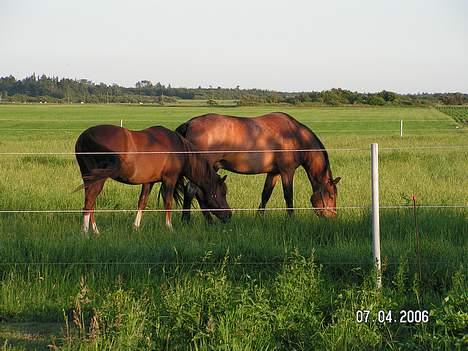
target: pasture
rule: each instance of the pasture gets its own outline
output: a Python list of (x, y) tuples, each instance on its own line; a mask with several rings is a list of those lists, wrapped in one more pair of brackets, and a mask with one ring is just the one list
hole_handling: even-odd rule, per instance
[[(433, 108), (415, 108), (167, 107), (116, 105), (0, 105), (0, 194), (0, 210), (71, 211), (67, 212), (0, 213), (0, 342), (5, 350), (52, 346), (67, 349), (328, 349), (429, 348), (463, 348), (468, 342), (464, 333), (468, 316), (466, 274), (467, 257), (468, 141), (465, 124)], [(77, 136), (90, 125), (109, 123), (136, 130), (157, 124), (173, 129), (187, 119), (209, 112), (240, 116), (256, 116), (274, 110), (285, 111), (314, 130), (329, 151), (333, 175), (343, 177), (338, 187), (338, 217), (332, 220), (318, 219), (310, 209), (299, 210), (289, 219), (283, 210), (273, 210), (258, 218), (253, 209), (258, 208), (265, 175), (238, 175), (227, 172), (228, 203), (235, 211), (229, 224), (205, 225), (201, 213), (194, 212), (191, 225), (182, 224), (179, 212), (173, 215), (174, 232), (165, 229), (163, 212), (145, 212), (139, 232), (131, 230), (135, 212), (97, 212), (96, 219), (102, 235), (85, 240), (80, 232), (81, 224), (82, 192), (72, 192), (82, 181), (72, 152)], [(383, 291), (373, 289), (370, 213), (370, 143), (379, 143), (380, 202), (381, 210), (381, 248), (383, 264)], [(97, 210), (135, 210), (140, 187), (125, 185), (109, 180), (97, 201)], [(429, 310), (429, 323), (356, 323), (355, 313), (359, 309), (371, 310), (376, 317), (378, 310)], [(302, 169), (298, 169), (294, 180), (294, 207), (310, 208), (311, 187)], [(277, 184), (267, 208), (285, 208), (281, 186)], [(149, 210), (159, 210), (156, 187), (147, 206)], [(447, 207), (422, 207), (412, 212), (410, 196), (416, 195), (417, 205)], [(420, 254), (416, 255), (415, 218), (421, 243)], [(404, 134), (400, 137), (400, 120), (404, 120)]]

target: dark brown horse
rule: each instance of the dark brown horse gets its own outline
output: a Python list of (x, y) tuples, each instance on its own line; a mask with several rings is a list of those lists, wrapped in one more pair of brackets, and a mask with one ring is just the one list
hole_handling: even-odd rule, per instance
[(185, 177), (199, 187), (206, 205), (220, 211), (215, 211), (215, 215), (224, 221), (228, 220), (232, 214), (226, 201), (226, 191), (225, 178), (220, 178), (203, 156), (194, 152), (194, 146), (178, 134), (161, 126), (151, 127), (141, 131), (131, 131), (127, 129), (111, 125), (99, 125), (88, 129), (81, 134), (76, 141), (75, 152), (83, 180), (83, 185), (85, 193), (83, 231), (88, 232), (90, 219), (94, 233), (98, 233), (94, 215), (94, 210), (96, 198), (102, 190), (107, 177), (123, 183), (135, 185), (143, 184), (138, 203), (138, 211), (134, 226), (139, 227), (143, 210), (146, 206), (149, 194), (155, 182), (162, 182), (161, 191), (166, 211), (166, 226), (172, 229), (171, 218), (171, 211), (174, 195), (181, 197)]
[[(244, 118), (211, 114), (196, 117), (179, 126), (176, 131), (196, 146), (198, 150), (219, 151), (205, 154), (206, 158), (216, 171), (221, 168), (240, 174), (252, 174), (267, 173), (258, 211), (262, 214), (277, 181), (281, 177), (288, 214), (293, 214), (293, 179), (296, 168), (302, 166), (305, 170), (312, 187), (313, 193), (310, 200), (317, 216), (330, 217), (336, 216), (336, 204), (337, 190), (336, 185), (341, 178), (333, 179), (328, 156), (324, 146), (318, 138), (310, 129), (287, 114), (277, 112), (254, 118)], [(190, 217), (189, 211), (193, 197), (197, 195), (196, 191), (189, 191), (184, 193), (184, 209), (183, 218), (188, 221)], [(274, 150), (293, 150), (291, 151), (276, 151)], [(209, 213), (203, 213), (209, 217)]]

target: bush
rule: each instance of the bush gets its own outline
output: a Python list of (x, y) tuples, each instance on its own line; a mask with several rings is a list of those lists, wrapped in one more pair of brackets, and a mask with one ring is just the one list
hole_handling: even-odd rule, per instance
[(368, 100), (368, 104), (372, 105), (376, 105), (381, 106), (385, 105), (386, 101), (380, 96), (372, 95)]

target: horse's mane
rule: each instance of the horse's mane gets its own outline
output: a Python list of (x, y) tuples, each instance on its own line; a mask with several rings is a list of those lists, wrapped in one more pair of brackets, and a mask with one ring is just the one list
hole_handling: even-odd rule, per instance
[[(289, 119), (295, 124), (303, 128), (309, 132), (314, 138), (318, 145), (318, 148), (322, 150), (325, 160), (326, 165), (325, 170), (326, 172), (330, 172), (331, 174), (331, 171), (328, 153), (324, 145), (315, 133), (307, 126), (303, 124), (290, 115), (286, 113), (282, 112), (279, 112), (284, 115)], [(310, 148), (310, 145), (305, 146)]]
[(191, 168), (190, 172), (196, 176), (201, 179), (206, 179), (212, 182), (214, 178), (212, 177), (214, 170), (206, 159), (198, 153), (191, 153), (194, 151), (198, 151), (198, 149), (190, 142), (181, 135), (177, 134), (184, 147), (185, 154), (188, 165), (185, 165)]

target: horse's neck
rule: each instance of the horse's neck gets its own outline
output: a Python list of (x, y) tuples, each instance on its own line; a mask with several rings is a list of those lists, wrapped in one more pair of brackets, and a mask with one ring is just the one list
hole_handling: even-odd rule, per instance
[(190, 153), (190, 151), (194, 151), (193, 147), (187, 143), (186, 148), (189, 153), (186, 154), (186, 169), (187, 177), (191, 180), (198, 184), (197, 185), (205, 188), (209, 182), (210, 174), (207, 174), (208, 167), (207, 162), (200, 154), (194, 153)]
[(310, 151), (305, 153), (303, 165), (302, 165), (306, 172), (310, 182), (314, 191), (317, 191), (321, 185), (326, 183), (331, 177), (331, 173), (329, 165), (327, 161), (328, 158), (325, 151)]

